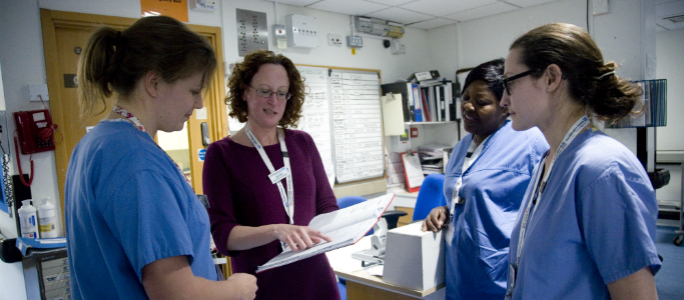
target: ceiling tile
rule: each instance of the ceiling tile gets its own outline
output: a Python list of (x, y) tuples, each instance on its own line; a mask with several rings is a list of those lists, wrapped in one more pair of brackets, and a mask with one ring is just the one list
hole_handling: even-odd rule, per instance
[(295, 6), (306, 6), (314, 3), (319, 1), (321, 0), (266, 0), (268, 1), (275, 2), (292, 5)]
[(458, 21), (466, 21), (475, 19), (496, 14), (513, 10), (519, 9), (515, 6), (500, 2), (488, 5), (457, 13), (445, 16), (443, 17), (445, 18)]
[(456, 1), (452, 0), (420, 0), (409, 3), (399, 6), (402, 8), (434, 16), (444, 16), (490, 4), (497, 2), (496, 0), (460, 0)]
[(355, 16), (358, 15), (366, 15), (370, 13), (384, 9), (390, 6), (366, 1), (358, 0), (346, 0), (342, 1), (338, 0), (325, 0), (313, 4), (307, 7), (310, 8), (344, 14)]
[(554, 2), (558, 0), (507, 0), (506, 2), (510, 4), (516, 5), (522, 7), (527, 7), (541, 4), (545, 3)]
[(365, 1), (378, 3), (392, 6), (396, 6), (404, 4), (415, 1), (417, 0), (367, 0)]
[(395, 7), (390, 8), (365, 15), (366, 16), (395, 22), (405, 24), (409, 24), (435, 18), (431, 16), (411, 11)]
[(429, 20), (420, 22), (409, 25), (408, 27), (424, 29), (432, 29), (448, 25), (457, 23), (456, 21), (440, 18), (437, 18)]

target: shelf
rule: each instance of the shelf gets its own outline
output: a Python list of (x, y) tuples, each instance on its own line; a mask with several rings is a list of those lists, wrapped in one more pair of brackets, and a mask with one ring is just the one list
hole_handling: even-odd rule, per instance
[(425, 125), (442, 124), (454, 124), (459, 122), (457, 121), (431, 121), (429, 122), (405, 122), (404, 121), (405, 125)]

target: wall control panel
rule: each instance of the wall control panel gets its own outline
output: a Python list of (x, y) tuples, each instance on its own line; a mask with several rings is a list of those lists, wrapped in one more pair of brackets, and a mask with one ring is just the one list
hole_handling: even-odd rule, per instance
[(347, 36), (347, 46), (353, 48), (359, 48), (363, 47), (363, 41), (362, 37), (358, 36)]

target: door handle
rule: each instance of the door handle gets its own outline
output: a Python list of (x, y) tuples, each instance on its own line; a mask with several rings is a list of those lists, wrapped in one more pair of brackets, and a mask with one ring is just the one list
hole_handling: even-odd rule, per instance
[(202, 122), (200, 126), (201, 126), (201, 135), (202, 143), (204, 146), (208, 146), (211, 142), (211, 140), (209, 136), (209, 130), (208, 125), (206, 122)]

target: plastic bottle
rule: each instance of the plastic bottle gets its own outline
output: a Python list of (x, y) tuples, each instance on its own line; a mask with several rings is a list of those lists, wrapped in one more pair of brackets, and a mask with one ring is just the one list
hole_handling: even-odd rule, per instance
[(41, 204), (37, 207), (38, 217), (38, 226), (41, 238), (53, 238), (57, 237), (57, 233), (55, 223), (55, 214), (54, 205), (50, 203), (50, 198), (41, 198)]
[(36, 214), (36, 208), (31, 205), (32, 199), (27, 199), (22, 201), (23, 205), (18, 211), (19, 218), (20, 224), (21, 236), (25, 238), (38, 238)]

